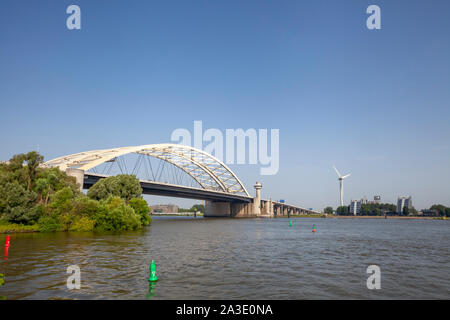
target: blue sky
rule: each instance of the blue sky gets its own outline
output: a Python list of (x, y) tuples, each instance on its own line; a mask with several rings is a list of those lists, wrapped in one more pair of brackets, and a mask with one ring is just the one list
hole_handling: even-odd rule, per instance
[[(345, 181), (345, 200), (378, 194), (387, 202), (395, 202), (398, 195), (412, 195), (415, 208), (421, 209), (436, 203), (450, 205), (449, 181), (450, 177), (450, 1), (372, 1), (354, 0), (330, 1), (84, 1), (35, 1), (5, 0), (0, 7), (0, 159), (7, 160), (14, 154), (38, 148), (47, 160), (61, 155), (101, 148), (168, 142), (175, 128), (193, 129), (193, 120), (202, 120), (205, 129), (280, 128), (280, 172), (274, 176), (259, 176), (259, 165), (234, 165), (230, 166), (252, 192), (255, 181), (263, 182), (263, 196), (317, 209), (338, 205), (338, 180), (332, 168), (334, 163), (342, 173), (352, 172), (352, 176)], [(66, 27), (66, 8), (71, 4), (79, 5), (82, 12), (82, 29), (70, 31)], [(366, 29), (366, 9), (371, 3), (381, 6), (382, 30)]]

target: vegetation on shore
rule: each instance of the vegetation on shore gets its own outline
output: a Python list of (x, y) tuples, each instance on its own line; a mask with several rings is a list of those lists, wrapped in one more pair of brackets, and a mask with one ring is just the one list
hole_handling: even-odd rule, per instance
[[(405, 216), (419, 216), (417, 211), (414, 207), (410, 208), (405, 206), (401, 214), (398, 213), (396, 205), (387, 203), (368, 203), (366, 204), (361, 204), (361, 209), (358, 215), (363, 216), (382, 216), (386, 215)], [(450, 208), (442, 205), (434, 205), (429, 208), (431, 209), (425, 209), (436, 211), (437, 217), (450, 217)], [(350, 206), (339, 206), (336, 210), (336, 215), (347, 216), (353, 216), (353, 213), (350, 212)], [(323, 212), (328, 214), (333, 213), (333, 207), (326, 207)]]
[(119, 230), (135, 230), (151, 223), (147, 202), (142, 197), (142, 191), (138, 179), (132, 175), (120, 175), (103, 179), (93, 186), (86, 195), (81, 192), (75, 178), (68, 176), (57, 168), (42, 168), (43, 157), (34, 151), (26, 154), (15, 155), (8, 163), (0, 163), (0, 232), (23, 232), (38, 231), (43, 232), (66, 231)]
[(201, 204), (195, 204), (189, 209), (180, 208), (178, 209), (178, 213), (186, 213), (201, 212), (203, 215), (205, 212), (205, 206)]

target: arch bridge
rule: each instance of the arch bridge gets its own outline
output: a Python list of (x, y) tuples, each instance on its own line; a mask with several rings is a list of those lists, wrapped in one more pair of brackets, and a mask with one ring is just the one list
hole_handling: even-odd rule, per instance
[[(64, 156), (45, 162), (43, 167), (57, 167), (68, 174), (75, 177), (81, 188), (88, 189), (101, 179), (110, 176), (112, 171), (120, 169), (119, 173), (136, 175), (139, 179), (144, 194), (176, 197), (206, 200), (206, 209), (205, 216), (219, 216), (250, 217), (272, 215), (277, 212), (277, 203), (270, 200), (261, 200), (260, 194), (261, 184), (255, 184), (256, 197), (251, 197), (243, 184), (232, 170), (217, 158), (201, 150), (188, 146), (176, 144), (151, 144), (146, 145), (87, 151)], [(283, 204), (283, 211), (290, 206), (293, 211), (307, 213), (308, 210)], [(134, 163), (130, 164), (130, 160), (123, 159), (130, 155), (134, 155)], [(140, 179), (144, 172), (148, 173), (146, 179)], [(158, 161), (158, 166), (152, 163)]]

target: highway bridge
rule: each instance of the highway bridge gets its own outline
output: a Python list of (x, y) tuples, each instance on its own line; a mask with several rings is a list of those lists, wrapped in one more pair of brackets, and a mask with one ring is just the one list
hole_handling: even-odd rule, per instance
[[(188, 146), (173, 144), (153, 144), (147, 145), (88, 151), (64, 156), (45, 162), (43, 167), (57, 167), (76, 179), (82, 189), (88, 189), (101, 179), (110, 176), (111, 168), (120, 168), (120, 174), (135, 174), (139, 179), (144, 194), (206, 200), (205, 217), (263, 217), (302, 214), (318, 214), (319, 212), (305, 208), (265, 199), (261, 199), (261, 184), (257, 182), (254, 186), (256, 195), (252, 198), (245, 187), (236, 175), (223, 162), (211, 155), (201, 150)], [(136, 161), (132, 166), (133, 170), (128, 170), (124, 157), (131, 154), (135, 155)], [(171, 171), (173, 182), (162, 181), (163, 169), (167, 165), (166, 180)], [(138, 173), (152, 170), (151, 179), (141, 179)], [(158, 169), (154, 169), (151, 159), (159, 160)], [(98, 172), (99, 168), (103, 168), (104, 173)]]

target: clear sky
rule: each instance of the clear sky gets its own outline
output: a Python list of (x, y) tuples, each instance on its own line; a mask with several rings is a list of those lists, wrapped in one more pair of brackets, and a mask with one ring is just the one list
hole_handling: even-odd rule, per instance
[[(254, 1), (132, 1), (70, 0), (36, 1), (2, 0), (0, 8), (0, 160), (7, 160), (14, 154), (39, 148), (46, 159), (87, 150), (154, 143), (169, 142), (172, 131), (177, 128), (193, 129), (193, 120), (202, 120), (205, 129), (254, 128), (280, 129), (280, 171), (275, 176), (259, 176), (259, 165), (231, 165), (252, 194), (255, 181), (263, 182), (262, 196), (317, 209), (339, 205), (338, 179), (331, 165), (335, 164), (341, 172), (353, 174), (345, 182), (345, 202), (365, 196), (381, 195), (382, 201), (395, 202), (398, 195), (411, 195), (418, 210), (439, 202), (450, 207), (450, 4), (448, 0), (420, 1), (336, 0)], [(81, 7), (82, 29), (70, 31), (66, 27), (66, 9), (72, 3)], [(381, 30), (368, 30), (366, 8), (373, 3), (381, 7)]]

